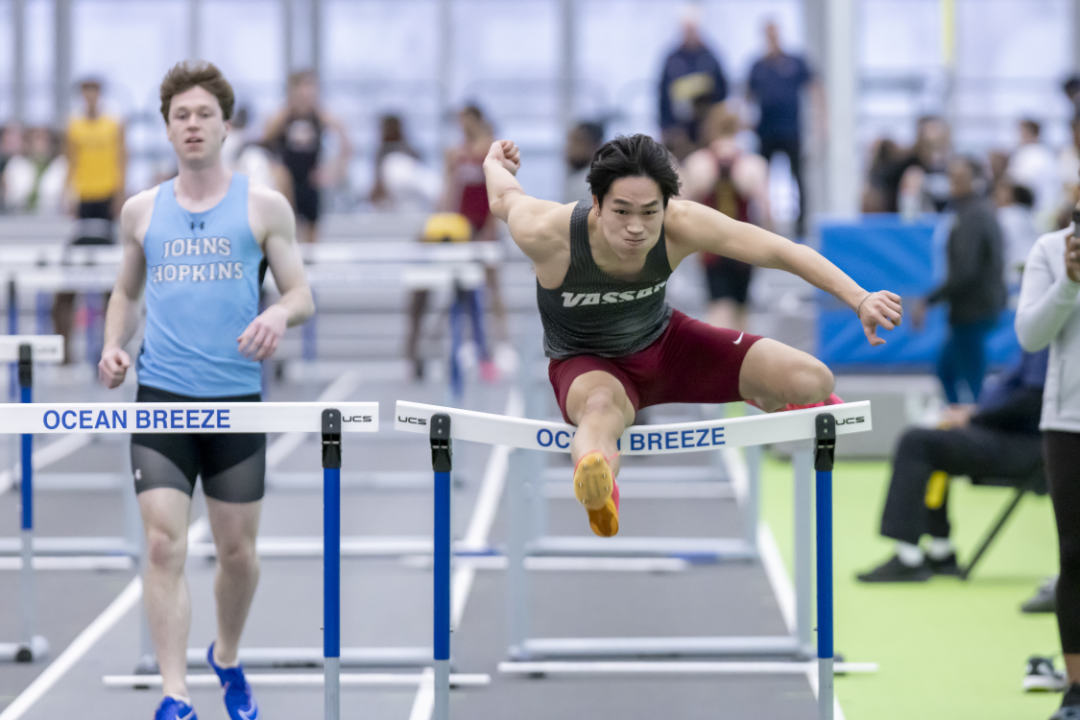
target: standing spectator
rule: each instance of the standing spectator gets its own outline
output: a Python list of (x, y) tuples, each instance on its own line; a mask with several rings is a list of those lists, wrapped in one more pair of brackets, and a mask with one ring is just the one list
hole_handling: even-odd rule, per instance
[[(768, 162), (758, 154), (743, 151), (739, 146), (736, 137), (740, 129), (740, 118), (721, 103), (711, 109), (704, 124), (707, 146), (691, 154), (683, 165), (684, 196), (720, 211), (730, 218), (743, 222), (751, 222), (766, 229), (772, 229), (768, 201)], [(738, 331), (746, 330), (748, 295), (753, 266), (747, 263), (711, 253), (702, 253), (701, 260), (704, 265), (709, 302), (705, 319), (709, 324)]]
[(1072, 224), (1063, 230), (1044, 235), (1038, 239), (1026, 262), (1015, 324), (1020, 343), (1029, 353), (1050, 346), (1049, 368), (1044, 393), (1040, 427), (1043, 432), (1043, 446), (1046, 474), (1058, 531), (1060, 570), (1056, 593), (1056, 611), (1068, 683), (1061, 707), (1052, 715), (1051, 720), (1080, 720), (1080, 485), (1077, 481), (1080, 464), (1080, 364), (1076, 359), (1080, 349), (1080, 240), (1077, 236), (1080, 214), (1079, 205), (1074, 211)]
[[(101, 107), (102, 80), (95, 78), (85, 78), (79, 85), (84, 105), (83, 114), (73, 117), (68, 123), (65, 146), (68, 163), (68, 186), (72, 189), (77, 205), (76, 214), (79, 219), (98, 219), (110, 222), (117, 217), (124, 198), (127, 159), (124, 126), (119, 120), (103, 113)], [(112, 241), (110, 232), (104, 240)]]
[[(494, 139), (493, 128), (481, 108), (474, 104), (468, 104), (457, 114), (462, 136), (462, 144), (449, 150), (446, 156), (444, 190), (441, 210), (462, 215), (470, 222), (473, 240), (490, 242), (488, 253), (484, 260), (486, 296), (494, 321), (494, 335), (503, 346), (498, 352), (509, 353), (506, 311), (502, 298), (499, 271), (501, 255), (496, 244), (496, 219), (490, 209), (483, 169), (483, 162)], [(494, 361), (489, 358), (481, 358), (480, 369), (485, 379), (494, 379), (496, 375)]]
[[(313, 71), (303, 70), (292, 73), (288, 80), (286, 105), (269, 122), (264, 137), (265, 144), (276, 152), (292, 180), (292, 202), (298, 219), (298, 234), (301, 241), (311, 243), (317, 239), (317, 226), (320, 213), (320, 190), (344, 182), (352, 149), (343, 125), (338, 119), (320, 106), (318, 81)], [(335, 163), (330, 168), (320, 165), (321, 148), (325, 129), (336, 135), (337, 155)]]
[(1080, 117), (1080, 75), (1072, 74), (1062, 83), (1062, 90), (1068, 102), (1074, 117)]
[[(102, 80), (92, 77), (81, 80), (79, 87), (83, 101), (83, 112), (70, 120), (66, 130), (67, 186), (74, 195), (76, 216), (80, 221), (74, 244), (107, 244), (113, 241), (112, 221), (117, 218), (124, 199), (127, 160), (124, 127), (119, 120), (103, 113), (101, 107)], [(54, 300), (52, 316), (55, 332), (65, 337), (64, 362), (71, 363), (71, 332), (74, 319), (75, 297), (74, 293), (58, 293)]]
[(663, 142), (680, 162), (699, 145), (699, 126), (711, 106), (726, 99), (728, 92), (727, 80), (717, 57), (704, 42), (700, 30), (700, 8), (696, 3), (684, 7), (681, 25), (682, 37), (679, 45), (665, 59), (659, 82), (659, 119)]
[(749, 95), (759, 105), (759, 119), (757, 129), (760, 153), (769, 161), (777, 153), (783, 153), (788, 158), (793, 179), (797, 187), (799, 198), (796, 235), (805, 235), (805, 193), (803, 179), (800, 107), (802, 90), (811, 84), (812, 75), (808, 65), (801, 57), (787, 53), (781, 47), (778, 28), (775, 22), (770, 21), (765, 24), (766, 54), (752, 65), (748, 82)]
[(587, 181), (587, 177), (592, 158), (604, 139), (604, 130), (602, 124), (595, 122), (579, 122), (568, 133), (565, 150), (565, 158), (567, 169), (567, 175), (563, 198), (564, 202), (574, 202), (584, 199), (591, 199)]
[(1029, 118), (1020, 121), (1018, 128), (1020, 143), (1010, 156), (1006, 173), (1012, 182), (1028, 187), (1034, 195), (1036, 223), (1040, 230), (1044, 232), (1052, 228), (1060, 197), (1060, 181), (1056, 172), (1057, 163), (1052, 152), (1040, 139), (1041, 129), (1039, 122)]
[(986, 340), (1005, 304), (1006, 295), (1003, 277), (1003, 246), (1000, 228), (992, 210), (976, 191), (976, 185), (981, 179), (981, 169), (973, 158), (958, 157), (949, 162), (948, 170), (955, 217), (947, 241), (947, 272), (945, 281), (915, 306), (912, 319), (916, 329), (923, 324), (927, 306), (940, 302), (949, 303), (949, 333), (940, 354), (937, 371), (948, 403), (959, 404), (961, 385), (969, 391), (969, 403), (979, 397), (986, 369), (985, 348)]

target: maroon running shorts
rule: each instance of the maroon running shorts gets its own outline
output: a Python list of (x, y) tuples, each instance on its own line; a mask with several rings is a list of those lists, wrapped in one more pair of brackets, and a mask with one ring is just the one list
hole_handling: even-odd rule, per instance
[(722, 403), (742, 400), (739, 391), (739, 372), (748, 348), (759, 340), (760, 336), (712, 326), (674, 310), (668, 326), (660, 337), (645, 349), (633, 354), (616, 358), (582, 355), (549, 360), (549, 377), (564, 419), (571, 423), (566, 407), (567, 395), (574, 379), (584, 373), (596, 370), (607, 372), (620, 381), (635, 409), (663, 403)]

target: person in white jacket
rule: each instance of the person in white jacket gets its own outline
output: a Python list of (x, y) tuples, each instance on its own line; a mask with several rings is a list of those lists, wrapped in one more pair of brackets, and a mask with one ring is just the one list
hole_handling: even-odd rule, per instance
[(1073, 223), (1063, 230), (1041, 236), (1031, 250), (1025, 265), (1015, 323), (1018, 338), (1024, 349), (1033, 352), (1050, 345), (1049, 367), (1044, 392), (1041, 421), (1045, 467), (1059, 535), (1060, 575), (1058, 580), (1056, 610), (1069, 685), (1060, 708), (1051, 716), (1051, 720), (1080, 720), (1080, 236), (1080, 209), (1079, 205), (1073, 212)]

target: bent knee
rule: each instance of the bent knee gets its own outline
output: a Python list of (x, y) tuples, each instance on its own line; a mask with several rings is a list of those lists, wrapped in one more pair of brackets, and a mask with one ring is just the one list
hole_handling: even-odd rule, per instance
[(818, 359), (808, 356), (790, 376), (788, 388), (789, 392), (788, 402), (799, 404), (808, 404), (821, 402), (827, 399), (835, 387), (835, 378), (830, 369)]

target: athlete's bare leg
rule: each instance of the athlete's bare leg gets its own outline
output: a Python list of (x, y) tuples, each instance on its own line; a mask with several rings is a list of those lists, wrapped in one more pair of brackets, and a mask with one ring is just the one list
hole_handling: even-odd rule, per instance
[(215, 577), (215, 592), (218, 630), (214, 648), (215, 661), (223, 667), (237, 664), (238, 646), (259, 578), (260, 570), (255, 545), (261, 510), (261, 501), (241, 503), (226, 502), (206, 497), (208, 515), (217, 551), (217, 569)]
[(578, 429), (571, 444), (571, 453), (574, 464), (574, 493), (578, 500), (586, 507), (593, 532), (601, 536), (613, 536), (619, 529), (618, 494), (615, 480), (619, 467), (617, 440), (634, 419), (634, 409), (622, 385), (614, 376), (602, 371), (591, 371), (576, 377), (569, 388), (566, 406), (568, 416)]
[(138, 494), (138, 500), (145, 528), (146, 562), (144, 577), (144, 600), (157, 661), (163, 680), (163, 694), (186, 698), (188, 694), (186, 683), (187, 663), (186, 656), (190, 622), (190, 595), (184, 571), (187, 548), (187, 535), (191, 501), (186, 494), (175, 488), (151, 488)]
[(825, 401), (833, 391), (835, 380), (830, 370), (821, 361), (809, 354), (768, 338), (762, 338), (752, 345), (744, 358), (739, 375), (739, 390), (742, 397), (753, 402), (767, 412), (778, 410), (788, 404), (811, 404)]
[(618, 473), (617, 441), (627, 427), (633, 423), (635, 411), (621, 383), (611, 374), (601, 371), (590, 371), (576, 377), (569, 388), (566, 404), (567, 414), (577, 430), (571, 444), (572, 462), (576, 465), (585, 454), (598, 450), (606, 457), (611, 458), (612, 473)]

